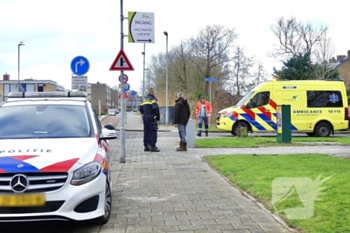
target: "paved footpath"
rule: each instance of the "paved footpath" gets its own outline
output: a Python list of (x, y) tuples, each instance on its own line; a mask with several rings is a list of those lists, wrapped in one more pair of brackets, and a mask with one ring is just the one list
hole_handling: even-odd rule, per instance
[[(187, 152), (179, 152), (175, 150), (179, 143), (179, 139), (177, 133), (172, 133), (173, 137), (159, 137), (157, 145), (162, 152), (143, 152), (142, 137), (133, 138), (129, 136), (125, 141), (125, 163), (119, 163), (120, 151), (120, 140), (111, 141), (111, 151), (114, 156), (112, 169), (113, 190), (113, 202), (114, 208), (110, 221), (98, 231), (103, 233), (116, 232), (218, 232), (255, 233), (266, 232), (276, 233), (291, 232), (288, 228), (278, 221), (255, 201), (245, 196), (237, 189), (231, 186), (229, 182), (208, 166), (201, 158), (204, 154), (216, 153), (215, 150), (204, 151), (193, 148), (189, 148)], [(125, 125), (126, 134), (132, 134), (131, 130), (136, 130), (142, 127), (139, 116), (129, 116)], [(102, 121), (102, 125), (106, 123), (110, 118)]]
[[(225, 149), (204, 149), (188, 148), (188, 152), (178, 152), (174, 149), (180, 144), (178, 135), (172, 126), (167, 128), (160, 126), (160, 131), (164, 130), (173, 131), (166, 133), (159, 133), (159, 135), (169, 134), (165, 137), (159, 136), (157, 146), (161, 149), (159, 153), (143, 152), (142, 137), (134, 137), (135, 131), (142, 129), (142, 123), (139, 116), (128, 116), (125, 126), (126, 133), (125, 146), (125, 163), (119, 163), (120, 150), (119, 152), (120, 141), (112, 141), (111, 148), (114, 156), (113, 165), (113, 185), (114, 209), (109, 223), (101, 227), (98, 232), (108, 233), (113, 232), (203, 232), (213, 233), (217, 232), (256, 233), (267, 232), (272, 233), (295, 232), (268, 211), (259, 203), (232, 186), (228, 181), (211, 168), (201, 158), (206, 155), (233, 154), (286, 154), (295, 153), (295, 147), (275, 147), (260, 149), (235, 149), (231, 148)], [(348, 156), (349, 146), (310, 146), (298, 147), (298, 153), (326, 153), (336, 156)]]

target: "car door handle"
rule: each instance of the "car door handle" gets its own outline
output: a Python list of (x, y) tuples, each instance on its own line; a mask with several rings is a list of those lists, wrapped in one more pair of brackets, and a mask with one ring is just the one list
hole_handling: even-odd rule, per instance
[(265, 108), (265, 112), (270, 112), (270, 110), (266, 109)]

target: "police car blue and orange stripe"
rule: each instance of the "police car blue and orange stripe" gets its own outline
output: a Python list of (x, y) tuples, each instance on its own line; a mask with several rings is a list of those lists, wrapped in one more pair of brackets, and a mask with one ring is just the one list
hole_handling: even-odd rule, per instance
[(27, 172), (67, 172), (78, 160), (78, 158), (75, 158), (63, 161), (58, 162), (41, 168), (40, 169), (30, 163), (25, 161), (26, 160), (37, 157), (39, 155), (21, 155), (19, 156), (8, 156), (0, 157), (0, 173), (15, 173), (22, 172), (20, 173)]

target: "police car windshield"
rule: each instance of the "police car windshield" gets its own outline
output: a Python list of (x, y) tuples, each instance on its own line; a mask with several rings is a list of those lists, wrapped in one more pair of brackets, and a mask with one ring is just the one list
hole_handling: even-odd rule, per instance
[(245, 103), (246, 103), (249, 98), (254, 94), (254, 91), (250, 91), (235, 105), (239, 107), (241, 106)]
[(38, 104), (36, 105), (14, 106), (2, 106), (0, 109), (0, 139), (5, 139), (12, 138), (10, 139), (23, 138), (61, 138), (88, 137), (90, 134), (90, 125), (86, 110), (84, 106), (58, 105), (52, 105)]

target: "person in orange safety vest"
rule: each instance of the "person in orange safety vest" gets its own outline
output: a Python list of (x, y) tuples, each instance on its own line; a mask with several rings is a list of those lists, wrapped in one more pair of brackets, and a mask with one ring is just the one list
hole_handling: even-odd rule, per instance
[(195, 109), (195, 113), (196, 117), (198, 120), (198, 131), (197, 136), (201, 137), (202, 131), (202, 127), (204, 121), (205, 135), (208, 136), (208, 126), (209, 128), (208, 122), (210, 117), (212, 113), (212, 106), (210, 102), (206, 100), (207, 99), (203, 96), (202, 96), (200, 101), (197, 104)]

